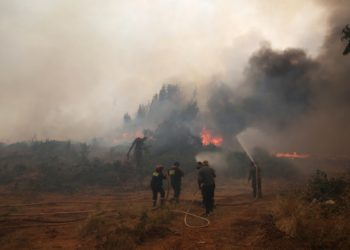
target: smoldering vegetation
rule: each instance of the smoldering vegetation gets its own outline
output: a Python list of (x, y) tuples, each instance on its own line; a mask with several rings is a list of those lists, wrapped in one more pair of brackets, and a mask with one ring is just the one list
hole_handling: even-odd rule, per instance
[[(0, 177), (1, 184), (10, 186), (12, 190), (17, 191), (31, 190), (35, 191), (74, 192), (83, 187), (91, 186), (127, 188), (140, 187), (139, 178), (146, 180), (157, 164), (163, 164), (166, 168), (171, 166), (175, 161), (179, 161), (186, 174), (195, 171), (196, 162), (201, 154), (219, 173), (234, 178), (247, 178), (250, 161), (242, 148), (238, 151), (223, 146), (207, 145), (202, 144), (200, 124), (201, 115), (193, 94), (187, 100), (179, 85), (165, 85), (153, 98), (149, 105), (141, 105), (134, 115), (124, 115), (124, 127), (118, 132), (127, 136), (112, 146), (107, 145), (104, 140), (94, 139), (88, 142), (57, 141), (53, 140), (21, 142), (7, 145), (2, 143), (0, 150), (0, 162), (1, 166)], [(284, 160), (274, 159), (272, 155), (266, 152), (259, 155), (259, 161), (265, 166), (264, 171), (266, 177), (292, 177), (284, 172), (291, 173), (293, 167)], [(135, 138), (137, 131), (148, 137), (142, 149), (142, 169), (138, 169), (135, 164), (135, 159), (132, 154), (129, 160), (125, 158), (131, 143)], [(156, 125), (154, 116), (162, 122)], [(213, 153), (218, 156), (213, 158)]]
[[(112, 186), (118, 184), (122, 184), (122, 180), (131, 175), (132, 171), (122, 171), (122, 165), (120, 161), (109, 161), (108, 159), (113, 154), (113, 150), (109, 152), (104, 149), (93, 144), (77, 143), (66, 141), (60, 141), (49, 140), (45, 141), (41, 141), (23, 142), (1, 146), (1, 169), (0, 180), (2, 185), (8, 185), (15, 191), (55, 191), (72, 192), (82, 185), (95, 186), (95, 185), (108, 186)], [(104, 161), (100, 158), (103, 154)]]
[[(204, 107), (200, 107), (197, 101), (199, 97), (195, 91), (189, 94), (177, 84), (165, 84), (149, 103), (139, 105), (138, 110), (133, 114), (125, 113), (123, 126), (109, 140), (109, 146), (104, 140), (96, 139), (88, 143), (74, 143), (67, 141), (33, 141), (1, 146), (2, 183), (14, 183), (15, 189), (28, 188), (39, 190), (73, 190), (80, 186), (89, 185), (112, 186), (122, 186), (136, 175), (145, 176), (159, 163), (169, 166), (175, 161), (180, 161), (186, 172), (194, 171), (196, 158), (206, 153), (215, 153), (216, 157), (206, 155), (213, 167), (217, 168), (228, 176), (239, 178), (246, 178), (250, 160), (236, 138), (243, 132), (250, 128), (255, 128), (270, 136), (271, 141), (278, 138), (282, 141), (274, 144), (282, 147), (287, 144), (291, 144), (290, 135), (297, 138), (305, 137), (292, 146), (311, 152), (314, 145), (318, 146), (320, 138), (313, 140), (304, 133), (321, 128), (332, 130), (331, 134), (342, 132), (336, 129), (340, 125), (338, 118), (314, 128), (312, 121), (324, 115), (338, 116), (347, 110), (346, 99), (340, 97), (347, 93), (343, 82), (349, 73), (344, 70), (334, 77), (335, 82), (331, 82), (332, 68), (323, 71), (328, 61), (308, 57), (306, 53), (299, 49), (290, 49), (283, 51), (277, 51), (265, 46), (253, 54), (246, 69), (244, 81), (236, 87), (230, 83), (216, 82), (209, 84), (210, 94)], [(289, 159), (278, 159), (272, 155), (270, 150), (256, 143), (254, 151), (250, 152), (261, 165), (264, 177), (279, 178), (297, 176), (297, 171)], [(148, 137), (143, 149), (143, 170), (136, 169), (133, 160), (125, 161), (125, 156), (130, 144), (138, 136)], [(224, 143), (220, 146), (202, 144), (201, 133), (203, 127), (208, 128), (223, 138)], [(330, 153), (337, 149), (331, 140), (326, 146)], [(334, 84), (335, 88), (325, 99), (325, 94)], [(348, 117), (342, 117), (342, 121), (347, 125)], [(339, 144), (348, 137), (346, 132), (344, 138), (340, 138)], [(338, 69), (345, 66), (336, 64), (334, 68)], [(341, 110), (336, 109), (341, 104)]]

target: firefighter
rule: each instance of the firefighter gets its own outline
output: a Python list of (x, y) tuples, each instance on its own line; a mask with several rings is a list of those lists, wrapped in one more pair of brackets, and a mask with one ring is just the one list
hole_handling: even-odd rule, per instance
[(145, 150), (145, 142), (147, 139), (147, 137), (145, 135), (143, 138), (139, 137), (136, 138), (133, 142), (127, 153), (127, 159), (128, 161), (130, 157), (130, 153), (134, 148), (134, 159), (136, 164), (136, 168), (139, 170), (143, 171), (143, 162), (144, 164), (143, 157), (143, 153)]
[(163, 180), (167, 178), (166, 177), (163, 173), (163, 171), (164, 167), (162, 165), (158, 165), (153, 173), (152, 172), (151, 186), (153, 197), (153, 207), (156, 207), (157, 199), (158, 197), (158, 193), (160, 193), (160, 202), (161, 206), (163, 206), (165, 201), (165, 192), (163, 186)]
[[(198, 171), (202, 168), (200, 167), (203, 167), (203, 163), (200, 161), (198, 161), (197, 164), (196, 168)], [(205, 207), (204, 203), (204, 199), (203, 192), (201, 192), (202, 197), (201, 206), (204, 207)]]
[(198, 174), (198, 184), (201, 191), (202, 191), (203, 199), (205, 207), (205, 216), (209, 216), (210, 213), (213, 212), (214, 204), (215, 179), (216, 175), (214, 169), (211, 168), (208, 161), (203, 161), (203, 166), (199, 169)]
[(256, 167), (254, 163), (255, 162), (251, 162), (250, 168), (249, 170), (248, 183), (251, 182), (251, 185), (253, 193), (252, 193), (254, 198), (256, 197), (257, 193), (257, 181), (256, 174), (257, 170), (256, 172)]
[(171, 168), (170, 170), (169, 168), (168, 174), (170, 178), (171, 187), (172, 187), (174, 192), (174, 196), (171, 200), (171, 201), (175, 201), (177, 203), (179, 202), (179, 198), (181, 190), (181, 180), (184, 175), (184, 173), (180, 168), (180, 164), (179, 162), (175, 162)]

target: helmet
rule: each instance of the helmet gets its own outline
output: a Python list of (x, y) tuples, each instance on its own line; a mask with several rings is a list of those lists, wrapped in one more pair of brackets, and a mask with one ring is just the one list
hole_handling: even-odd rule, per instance
[(179, 162), (174, 162), (174, 166), (178, 166), (176, 167), (180, 166), (180, 163)]
[(205, 166), (209, 166), (209, 162), (206, 160), (204, 161), (203, 162), (204, 167)]
[(156, 170), (157, 172), (161, 172), (164, 168), (163, 166), (159, 164), (158, 166), (157, 164)]

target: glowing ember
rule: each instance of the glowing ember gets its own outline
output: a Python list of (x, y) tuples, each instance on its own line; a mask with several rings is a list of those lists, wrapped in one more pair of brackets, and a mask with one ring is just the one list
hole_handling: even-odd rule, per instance
[(274, 155), (278, 158), (282, 158), (297, 159), (303, 159), (308, 158), (311, 156), (308, 154), (301, 154), (294, 152), (292, 153), (277, 153)]
[(212, 144), (216, 146), (221, 146), (223, 142), (223, 138), (219, 136), (214, 136), (212, 132), (209, 130), (205, 128), (203, 128), (201, 132), (201, 136), (202, 142), (203, 145), (207, 145)]

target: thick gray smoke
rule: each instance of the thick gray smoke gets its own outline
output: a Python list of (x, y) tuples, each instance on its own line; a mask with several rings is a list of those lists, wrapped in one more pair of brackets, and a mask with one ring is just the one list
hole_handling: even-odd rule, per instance
[[(84, 140), (94, 137), (112, 137), (120, 123), (123, 113), (135, 111), (139, 103), (145, 103), (167, 80), (175, 78), (185, 83), (200, 85), (212, 76), (217, 75), (229, 78), (239, 77), (250, 53), (258, 48), (261, 41), (269, 39), (277, 48), (284, 48), (291, 45), (304, 48), (312, 54), (317, 54), (327, 27), (323, 25), (312, 33), (304, 31), (324, 23), (323, 8), (317, 2), (300, 0), (240, 1), (225, 0), (219, 1), (188, 0), (166, 1), (118, 0), (114, 1), (82, 0), (33, 0), (29, 1), (15, 0), (0, 0), (0, 141), (10, 142), (35, 138), (39, 139)], [(227, 64), (234, 66), (234, 70), (226, 72)]]
[(226, 136), (234, 136), (248, 129), (255, 128), (262, 132), (254, 138), (252, 142), (271, 149), (305, 151), (312, 153), (333, 154), (346, 154), (350, 153), (350, 96), (350, 58), (342, 55), (345, 44), (340, 41), (341, 30), (349, 21), (350, 5), (342, 1), (327, 3), (334, 13), (330, 16), (330, 30), (322, 48), (322, 53), (315, 58), (311, 58), (302, 49), (289, 49), (282, 51), (274, 50), (269, 47), (263, 47), (251, 57), (245, 72), (245, 77), (239, 87), (230, 87), (237, 85), (232, 83), (216, 84), (212, 89), (212, 94), (208, 102), (209, 116), (207, 120), (211, 122), (211, 126)]
[(265, 125), (277, 129), (281, 129), (296, 121), (299, 115), (310, 109), (312, 95), (310, 73), (318, 65), (311, 59), (307, 58), (306, 54), (302, 50), (292, 49), (280, 52), (273, 51), (271, 48), (264, 47), (251, 57), (248, 68), (246, 70), (246, 78), (239, 88), (231, 88), (227, 85), (221, 84), (213, 89), (213, 93), (209, 100), (208, 104), (210, 116), (209, 120), (213, 120), (215, 127), (220, 129), (223, 134), (234, 136), (241, 132), (248, 127)]

